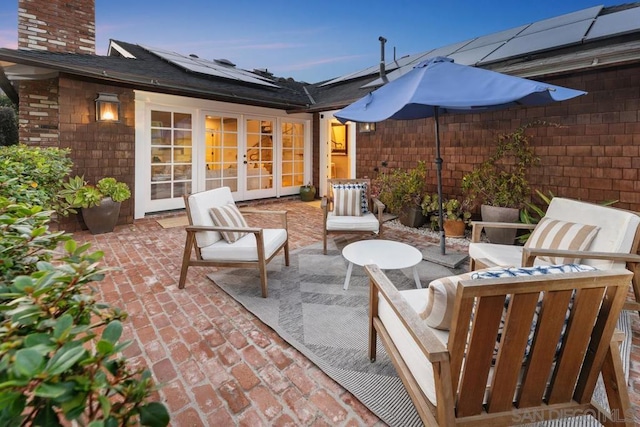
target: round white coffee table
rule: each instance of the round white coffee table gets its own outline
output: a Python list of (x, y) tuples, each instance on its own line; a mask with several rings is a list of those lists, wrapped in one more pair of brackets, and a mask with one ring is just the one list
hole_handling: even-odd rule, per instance
[(379, 266), (381, 270), (386, 270), (401, 269), (413, 267), (414, 280), (417, 288), (421, 288), (421, 285), (416, 266), (422, 261), (423, 257), (421, 252), (417, 249), (407, 244), (388, 240), (376, 240), (363, 240), (352, 243), (344, 247), (342, 254), (349, 263), (344, 284), (343, 289), (347, 291), (349, 285), (353, 264), (361, 266), (368, 264), (375, 264)]

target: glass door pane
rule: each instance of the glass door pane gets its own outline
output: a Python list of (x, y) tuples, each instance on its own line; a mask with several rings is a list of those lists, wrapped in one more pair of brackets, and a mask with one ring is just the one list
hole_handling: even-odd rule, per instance
[(304, 124), (300, 123), (292, 123), (282, 122), (282, 171), (281, 176), (283, 188), (290, 187), (298, 187), (304, 184)]
[(151, 111), (151, 173), (150, 194), (151, 200), (157, 200), (179, 198), (191, 192), (193, 175), (192, 166), (193, 159), (192, 152), (192, 121), (191, 114), (177, 113), (161, 111)]
[(273, 188), (274, 153), (273, 134), (273, 122), (269, 120), (264, 120), (248, 119), (246, 136), (247, 140), (245, 159), (247, 168), (246, 181), (246, 187), (247, 191), (269, 189)]
[(205, 165), (206, 169), (205, 178), (205, 187), (207, 190), (226, 186), (230, 188), (232, 192), (238, 192), (238, 120), (234, 118), (211, 115), (205, 116)]

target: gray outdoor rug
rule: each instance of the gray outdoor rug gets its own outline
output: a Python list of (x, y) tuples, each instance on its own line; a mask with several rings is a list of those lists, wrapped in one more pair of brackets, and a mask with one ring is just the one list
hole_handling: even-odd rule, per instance
[[(329, 243), (327, 256), (322, 254), (322, 242), (290, 252), (290, 267), (284, 267), (284, 256), (278, 255), (268, 266), (269, 297), (265, 299), (260, 296), (258, 269), (237, 269), (227, 268), (207, 275), (214, 282), (314, 363), (328, 375), (349, 391), (389, 426), (418, 426), (422, 425), (414, 406), (385, 351), (379, 343), (376, 362), (372, 363), (367, 358), (368, 336), (368, 278), (362, 267), (354, 266), (348, 291), (342, 289), (348, 264), (341, 255), (342, 248), (352, 241), (338, 237)], [(461, 273), (463, 269), (452, 269), (423, 260), (417, 267), (424, 288), (433, 279)], [(415, 289), (415, 284), (411, 269), (386, 271), (389, 278), (400, 289)], [(626, 314), (619, 327), (625, 331), (628, 338), (622, 349), (626, 370), (631, 342), (630, 322)], [(596, 425), (590, 417), (546, 425), (569, 426)]]

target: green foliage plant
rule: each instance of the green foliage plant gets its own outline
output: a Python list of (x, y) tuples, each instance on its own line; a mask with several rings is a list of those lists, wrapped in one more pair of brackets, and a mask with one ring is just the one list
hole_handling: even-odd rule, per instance
[(54, 426), (73, 425), (97, 427), (137, 425), (163, 427), (169, 424), (169, 416), (165, 405), (151, 400), (156, 388), (148, 371), (132, 368), (122, 354), (129, 342), (121, 342), (125, 312), (97, 301), (90, 284), (103, 279), (108, 270), (99, 266), (103, 252), (89, 252), (90, 244), (79, 245), (64, 232), (50, 233), (47, 226), (52, 211), (43, 211), (42, 207), (19, 204), (0, 196), (0, 275), (0, 426)]
[(88, 208), (99, 205), (104, 198), (109, 197), (115, 202), (121, 202), (131, 198), (131, 191), (126, 183), (117, 181), (114, 177), (106, 177), (99, 180), (95, 186), (87, 183), (83, 177), (75, 176), (63, 184), (64, 188), (59, 193), (60, 198), (63, 200), (65, 205), (69, 207), (67, 212), (76, 213), (76, 208)]
[[(462, 221), (467, 225), (472, 215), (469, 209), (470, 204), (467, 198), (461, 201), (455, 198), (449, 198), (442, 201), (443, 220)], [(438, 230), (439, 216), (438, 197), (435, 193), (434, 195), (426, 195), (423, 201), (422, 207), (423, 211), (423, 215), (428, 216), (430, 221), (430, 225), (433, 230)]]
[(471, 172), (463, 177), (462, 184), (463, 190), (468, 193), (470, 199), (487, 205), (520, 209), (531, 194), (527, 175), (531, 167), (539, 163), (539, 159), (530, 145), (530, 136), (526, 133), (530, 127), (556, 125), (541, 121), (535, 121), (524, 125), (509, 133), (499, 135), (495, 152), (489, 159), (482, 163)]
[(427, 173), (427, 167), (425, 161), (419, 161), (415, 168), (408, 170), (397, 168), (388, 173), (381, 173), (378, 177), (374, 187), (379, 188), (378, 199), (393, 213), (400, 213), (406, 206), (420, 207), (422, 203), (424, 196), (427, 192), (427, 185), (426, 181)]
[(9, 146), (18, 144), (19, 140), (18, 119), (14, 108), (7, 106), (0, 106), (0, 146)]
[(31, 205), (38, 205), (49, 208), (55, 208), (58, 201), (57, 193), (63, 188), (63, 183), (70, 173), (72, 166), (72, 161), (69, 157), (70, 151), (66, 149), (33, 147), (22, 144), (0, 147), (0, 195), (19, 203), (25, 203)]

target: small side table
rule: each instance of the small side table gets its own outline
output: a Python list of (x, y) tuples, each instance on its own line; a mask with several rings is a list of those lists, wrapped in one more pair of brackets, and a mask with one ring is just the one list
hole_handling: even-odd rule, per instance
[(360, 266), (368, 264), (375, 264), (379, 266), (381, 270), (386, 270), (401, 269), (413, 267), (413, 273), (416, 286), (419, 290), (422, 287), (416, 266), (423, 260), (422, 254), (419, 250), (407, 244), (395, 241), (374, 239), (375, 240), (363, 240), (352, 243), (344, 247), (342, 254), (349, 263), (344, 284), (343, 289), (347, 291), (349, 285), (353, 264)]

